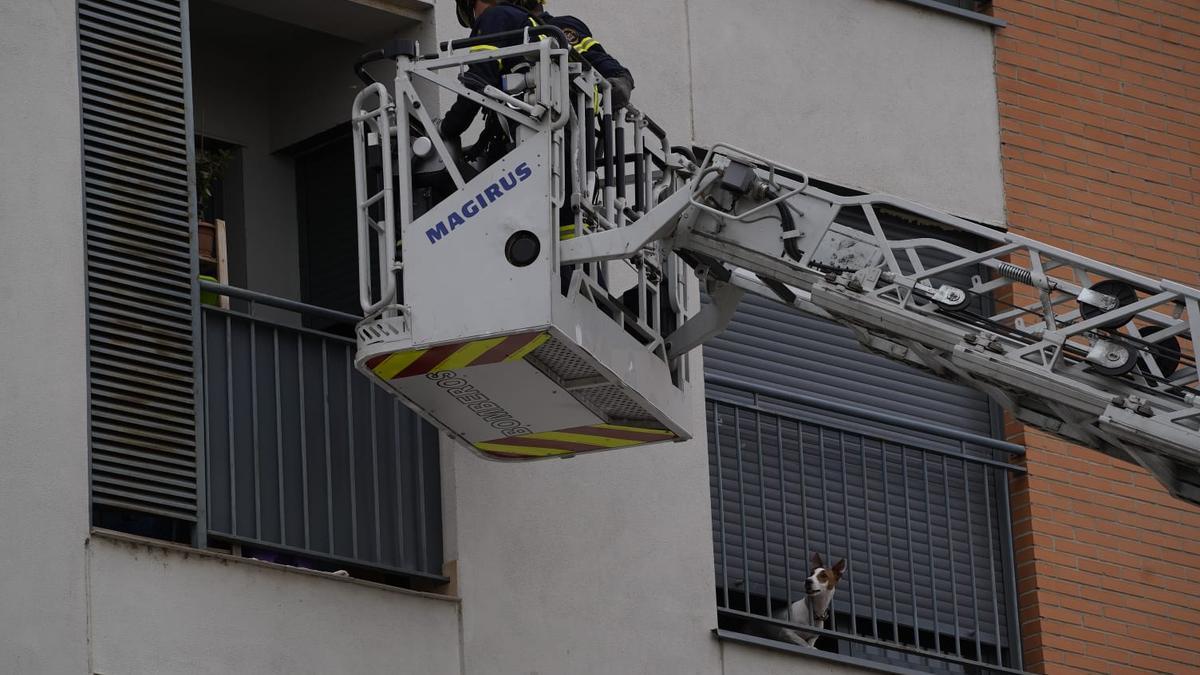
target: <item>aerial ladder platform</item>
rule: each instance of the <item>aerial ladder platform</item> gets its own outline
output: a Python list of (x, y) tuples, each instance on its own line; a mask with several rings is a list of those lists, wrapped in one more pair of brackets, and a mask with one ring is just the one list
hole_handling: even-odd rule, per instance
[[(691, 438), (693, 388), (702, 374), (689, 372), (687, 354), (724, 330), (746, 292), (852, 328), (865, 348), (981, 390), (1026, 424), (1142, 466), (1181, 499), (1200, 504), (1200, 392), (1193, 337), (1200, 333), (1200, 291), (1171, 281), (1154, 279), (907, 200), (855, 190), (728, 145), (699, 148), (672, 146), (663, 129), (638, 109), (612, 110), (609, 83), (574, 56), (564, 35), (551, 26), (486, 38), (507, 47), (477, 51), (478, 38), (443, 43), (430, 55), (408, 40), (366, 56), (356, 67), (365, 84), (351, 111), (355, 138), (361, 302), (366, 317), (358, 327), (357, 366), (431, 422), (486, 458), (503, 461), (540, 460)], [(503, 133), (503, 156), (475, 159), (440, 137), (431, 103), (446, 93), (475, 100)], [(461, 77), (471, 64), (503, 60), (511, 64), (502, 89)], [(929, 237), (895, 236), (884, 224), (894, 217), (922, 224)], [(373, 80), (364, 67), (373, 60), (395, 63), (392, 87)], [(709, 301), (699, 303), (696, 288), (703, 286)]]

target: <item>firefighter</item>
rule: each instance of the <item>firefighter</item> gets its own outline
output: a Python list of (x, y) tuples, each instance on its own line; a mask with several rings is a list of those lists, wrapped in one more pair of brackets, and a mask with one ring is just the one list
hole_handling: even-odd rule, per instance
[(518, 3), (540, 22), (560, 28), (565, 34), (575, 51), (581, 56), (612, 85), (612, 107), (614, 114), (628, 104), (635, 85), (631, 72), (626, 68), (599, 43), (595, 39), (589, 27), (581, 20), (573, 16), (554, 16), (544, 10), (545, 0), (518, 0)]
[[(472, 38), (512, 31), (540, 25), (527, 10), (521, 7), (518, 0), (456, 0), (457, 17), (462, 25), (471, 29)], [(481, 110), (481, 105), (465, 97), (459, 97), (440, 123), (440, 131), (444, 140), (461, 148), (461, 137), (470, 126)], [(464, 81), (481, 90), (488, 84), (502, 90), (502, 79), (508, 65), (495, 61), (472, 64), (464, 76)], [(473, 154), (494, 154), (494, 146), (501, 145), (503, 132), (493, 114), (488, 116), (488, 121)], [(520, 39), (512, 39), (503, 44), (486, 44), (473, 46), (470, 51), (482, 51), (515, 44)]]

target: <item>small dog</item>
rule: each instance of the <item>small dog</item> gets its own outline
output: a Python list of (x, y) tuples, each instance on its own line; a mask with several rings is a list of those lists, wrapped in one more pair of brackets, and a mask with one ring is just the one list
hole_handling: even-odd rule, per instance
[[(773, 618), (801, 626), (824, 628), (830, 614), (829, 610), (835, 590), (846, 569), (846, 562), (843, 558), (831, 568), (826, 568), (820, 555), (815, 552), (812, 558), (813, 569), (811, 575), (805, 581), (805, 598), (773, 613)], [(800, 645), (814, 646), (820, 635), (775, 625), (771, 625), (768, 637), (778, 640)]]

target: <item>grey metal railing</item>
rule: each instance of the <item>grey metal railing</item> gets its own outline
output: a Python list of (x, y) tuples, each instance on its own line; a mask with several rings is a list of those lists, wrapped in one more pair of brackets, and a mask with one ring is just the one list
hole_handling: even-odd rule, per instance
[(355, 342), (350, 338), (288, 325), (253, 315), (259, 305), (353, 327), (360, 317), (204, 281), (201, 289), (247, 303), (247, 313), (204, 306), (202, 318), (209, 538), (237, 544), (290, 563), (318, 567), (351, 567), (376, 573), (437, 581), (443, 580), (438, 432), (353, 369)]
[[(834, 598), (830, 619), (817, 647), (843, 654), (930, 672), (1022, 672), (1007, 478), (1025, 470), (1008, 461), (1023, 453), (1023, 447), (953, 429), (766, 387), (752, 387), (731, 378), (709, 375), (708, 430), (718, 605), (724, 629), (766, 635), (769, 624), (784, 625), (788, 603), (803, 599), (812, 553), (819, 553), (828, 565), (845, 557), (849, 566)], [(852, 415), (881, 428), (878, 434), (833, 423), (821, 414)]]

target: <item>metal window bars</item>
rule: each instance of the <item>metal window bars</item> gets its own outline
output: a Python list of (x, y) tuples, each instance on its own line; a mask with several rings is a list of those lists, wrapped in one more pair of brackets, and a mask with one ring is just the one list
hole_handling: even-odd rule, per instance
[[(835, 595), (826, 630), (805, 628), (803, 632), (823, 636), (817, 647), (886, 663), (940, 672), (1022, 672), (1007, 480), (1024, 469), (1007, 461), (1023, 452), (1021, 447), (947, 428), (772, 389), (747, 391), (743, 382), (711, 375), (707, 407), (717, 596), (723, 629), (770, 637), (770, 626), (787, 627), (786, 606), (802, 598), (813, 552), (820, 553), (828, 564), (845, 557), (849, 568)], [(852, 415), (891, 431), (877, 434), (843, 429), (829, 423), (827, 414)]]

